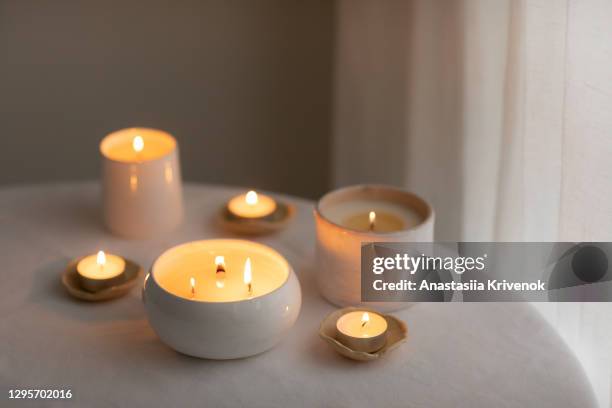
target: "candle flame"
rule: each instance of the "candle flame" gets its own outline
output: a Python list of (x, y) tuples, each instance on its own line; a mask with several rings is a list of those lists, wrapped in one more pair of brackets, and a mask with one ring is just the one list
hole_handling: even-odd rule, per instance
[(215, 258), (215, 262), (216, 266), (221, 266), (225, 267), (225, 263), (224, 256), (216, 256)]
[(136, 152), (140, 152), (143, 150), (144, 146), (144, 142), (143, 138), (139, 135), (138, 135), (134, 137), (132, 144), (133, 150)]
[(368, 324), (369, 320), (370, 320), (369, 315), (367, 312), (364, 312), (361, 319), (361, 326), (364, 327)]
[(370, 211), (369, 214), (369, 229), (372, 230), (374, 229), (376, 217), (376, 213), (374, 211)]
[(250, 285), (252, 281), (251, 261), (249, 257), (247, 259), (244, 266), (244, 276), (243, 274), (244, 282), (245, 284)]
[(195, 279), (194, 277), (190, 277), (190, 281), (191, 293), (193, 297), (195, 294), (195, 283), (196, 285)]
[(97, 256), (96, 261), (99, 266), (104, 266), (106, 262), (106, 257), (104, 251), (100, 250), (97, 254)]
[(225, 261), (224, 256), (216, 256), (215, 258), (216, 270), (216, 287), (220, 289), (224, 287), (224, 281), (226, 272), (225, 269)]
[(247, 204), (249, 205), (253, 205), (257, 204), (258, 200), (258, 197), (256, 192), (251, 190), (246, 194), (246, 198), (245, 199)]

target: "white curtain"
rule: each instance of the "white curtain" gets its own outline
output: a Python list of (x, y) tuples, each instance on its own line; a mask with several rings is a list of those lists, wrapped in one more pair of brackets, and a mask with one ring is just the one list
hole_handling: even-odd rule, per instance
[[(612, 241), (612, 0), (467, 0), (445, 1), (422, 0), (392, 1), (343, 0), (338, 2), (336, 46), (334, 134), (334, 179), (337, 186), (371, 181), (401, 185), (427, 197), (436, 208), (436, 240), (559, 241)], [(536, 304), (569, 344), (584, 365), (602, 407), (611, 406), (612, 308), (610, 304)]]

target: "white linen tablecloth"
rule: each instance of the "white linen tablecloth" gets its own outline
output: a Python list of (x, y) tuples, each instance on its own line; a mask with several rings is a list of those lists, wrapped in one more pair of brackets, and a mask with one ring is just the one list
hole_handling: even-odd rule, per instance
[[(314, 280), (314, 227), (311, 201), (285, 197), (297, 206), (297, 216), (284, 232), (256, 239), (279, 250), (295, 268), (303, 289), (303, 308), (294, 328), (276, 348), (255, 357), (230, 361), (208, 361), (181, 355), (161, 343), (148, 324), (137, 287), (126, 297), (105, 303), (85, 303), (70, 298), (60, 284), (60, 276), (68, 260), (103, 249), (136, 260), (147, 270), (159, 253), (173, 245), (196, 239), (237, 236), (220, 229), (215, 219), (221, 206), (238, 189), (190, 184), (185, 185), (186, 220), (178, 230), (152, 240), (128, 240), (116, 237), (105, 230), (100, 218), (100, 190), (94, 182), (7, 188), (0, 190), (0, 362), (1, 406), (160, 406), (337, 407), (594, 407), (594, 395), (579, 363), (552, 328), (528, 304), (480, 303), (423, 303), (394, 314), (408, 323), (409, 341), (381, 359), (370, 363), (353, 362), (338, 355), (318, 337), (318, 324), (334, 307), (319, 297)], [(8, 400), (8, 390), (21, 388), (72, 389), (72, 400)]]

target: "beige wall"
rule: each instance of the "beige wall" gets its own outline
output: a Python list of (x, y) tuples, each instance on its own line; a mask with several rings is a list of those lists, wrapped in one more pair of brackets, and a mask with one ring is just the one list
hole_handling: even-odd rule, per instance
[(9, 1), (0, 3), (0, 184), (62, 180), (92, 179), (98, 176), (98, 142), (106, 133), (119, 128), (138, 125), (162, 128), (174, 134), (180, 142), (184, 179), (189, 180), (250, 186), (315, 197), (328, 188), (333, 3), (328, 1), (125, 1), (84, 2), (57, 0), (53, 1)]

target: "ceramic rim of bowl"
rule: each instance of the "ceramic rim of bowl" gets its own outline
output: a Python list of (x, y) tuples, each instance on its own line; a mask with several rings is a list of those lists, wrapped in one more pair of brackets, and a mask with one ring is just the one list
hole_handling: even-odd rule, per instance
[[(148, 279), (152, 278), (155, 285), (161, 289), (165, 293), (180, 301), (191, 302), (196, 302), (202, 304), (217, 304), (221, 305), (228, 304), (234, 304), (246, 302), (256, 301), (259, 299), (264, 298), (277, 292), (287, 285), (294, 271), (290, 263), (278, 251), (271, 247), (257, 242), (240, 239), (204, 239), (202, 240), (190, 241), (170, 247), (157, 256), (144, 280), (145, 287)], [(211, 301), (195, 299), (187, 299), (170, 292), (159, 283), (155, 277), (154, 273), (154, 267), (160, 258), (169, 251), (181, 246), (201, 242), (211, 242), (213, 241), (220, 242), (237, 241), (251, 245), (258, 246), (272, 252), (275, 255), (282, 259), (287, 266), (287, 275), (283, 282), (277, 287), (271, 291), (258, 296), (245, 299), (226, 301)]]
[[(364, 235), (377, 235), (390, 237), (399, 236), (409, 231), (416, 230), (430, 221), (434, 215), (433, 207), (425, 200), (416, 194), (397, 187), (379, 184), (358, 184), (344, 187), (328, 192), (319, 199), (314, 209), (314, 211), (318, 218), (337, 229), (350, 231), (357, 234)], [(390, 232), (363, 231), (343, 226), (331, 220), (323, 214), (321, 207), (321, 203), (325, 200), (337, 194), (344, 194), (353, 192), (358, 193), (367, 190), (387, 190), (393, 193), (407, 196), (419, 202), (426, 210), (425, 215), (421, 211), (417, 211), (423, 216), (422, 222), (412, 227)]]

